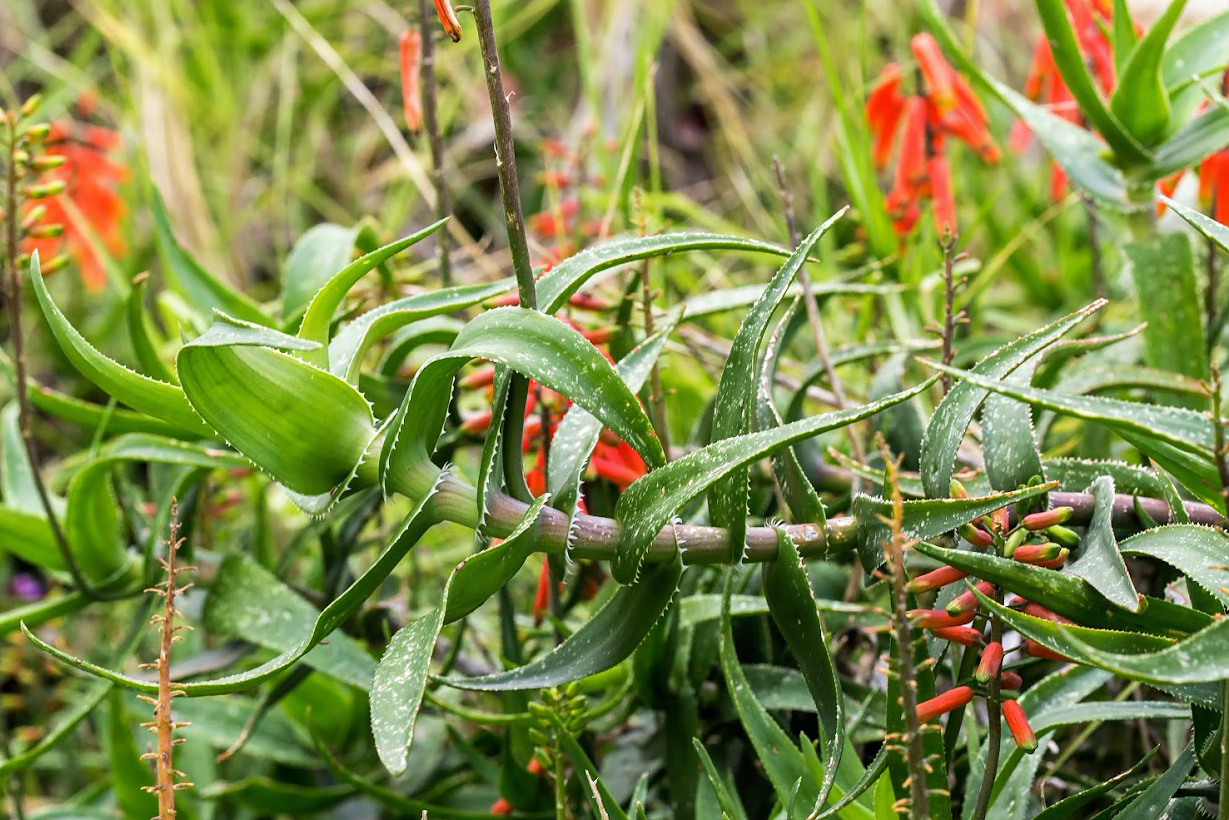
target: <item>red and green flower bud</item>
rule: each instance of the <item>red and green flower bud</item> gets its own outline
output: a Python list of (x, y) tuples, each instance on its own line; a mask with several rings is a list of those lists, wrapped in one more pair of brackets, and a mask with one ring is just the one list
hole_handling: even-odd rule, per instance
[(33, 228), (45, 218), (47, 209), (45, 204), (39, 204), (28, 211), (19, 226), (19, 231), (26, 232)]
[(465, 389), (476, 389), (491, 386), (493, 383), (495, 372), (495, 366), (489, 366), (474, 371), (468, 374), (460, 380), (460, 386)]
[(1022, 651), (1026, 654), (1037, 658), (1061, 662), (1074, 663), (1072, 659), (1044, 647), (1030, 639), (1025, 641), (1022, 646)]
[(910, 610), (909, 617), (915, 627), (933, 630), (937, 628), (941, 628), (965, 625), (971, 622), (975, 616), (975, 612), (971, 610), (965, 613), (955, 615), (943, 610)]
[(993, 543), (993, 539), (991, 535), (985, 531), (971, 524), (965, 524), (960, 527), (959, 534), (967, 541), (975, 546), (984, 548), (989, 546)]
[(41, 155), (33, 159), (31, 163), (32, 167), (39, 171), (50, 171), (61, 167), (67, 163), (67, 156), (54, 155)]
[(1064, 526), (1058, 525), (1049, 527), (1045, 531), (1047, 536), (1064, 547), (1073, 548), (1079, 544), (1079, 537), (1074, 531)]
[(981, 646), (983, 640), (982, 633), (973, 627), (965, 626), (936, 627), (929, 630), (935, 637), (967, 647)]
[[(979, 603), (974, 591), (970, 590), (961, 594), (947, 605), (947, 612), (952, 615), (958, 615), (975, 612)], [(983, 581), (976, 584), (975, 588), (984, 595), (989, 596), (993, 594), (994, 585), (989, 582)]]
[(1035, 751), (1037, 747), (1036, 737), (1028, 722), (1023, 709), (1016, 700), (1005, 700), (1002, 704), (1002, 710), (1003, 716), (1018, 748), (1027, 753)]
[(38, 109), (42, 100), (42, 95), (36, 93), (27, 99), (20, 109), (20, 116), (24, 118), (32, 116)]
[(467, 418), (461, 422), (460, 428), (463, 432), (469, 435), (481, 435), (486, 433), (490, 426), (492, 418), (490, 410)]
[(917, 706), (917, 715), (919, 722), (927, 722), (949, 712), (962, 708), (972, 700), (974, 693), (969, 686), (959, 686), (921, 703)]
[(952, 478), (949, 483), (949, 496), (956, 499), (968, 499), (970, 496), (963, 484), (959, 480)]
[(998, 642), (990, 642), (983, 651), (977, 668), (975, 672), (975, 679), (984, 685), (1000, 673), (1004, 653), (1002, 644)]
[(1041, 512), (1033, 513), (1024, 517), (1020, 523), (1028, 530), (1037, 531), (1063, 524), (1070, 519), (1074, 511), (1071, 506), (1062, 506)]
[(909, 592), (924, 592), (934, 590), (955, 582), (962, 580), (967, 577), (967, 573), (950, 566), (945, 566), (935, 570), (916, 577), (909, 581), (906, 588)]
[(1036, 563), (1035, 566), (1045, 569), (1057, 569), (1062, 567), (1065, 563), (1070, 553), (1068, 549), (1064, 547), (1060, 551), (1056, 557), (1050, 560)]
[(1050, 543), (1030, 544), (1020, 546), (1012, 552), (1011, 558), (1016, 561), (1029, 564), (1039, 564), (1043, 562), (1050, 561), (1059, 556), (1063, 548), (1056, 544)]
[(26, 186), (23, 191), (23, 195), (28, 199), (37, 200), (49, 198), (57, 196), (63, 193), (66, 188), (66, 183), (62, 178), (44, 183)]
[(32, 124), (25, 132), (25, 137), (32, 142), (40, 142), (46, 138), (50, 132), (50, 124), (45, 122)]
[(1017, 673), (1009, 671), (1003, 671), (1000, 676), (1000, 689), (1013, 691), (1017, 691), (1021, 689), (1023, 682), (1021, 676)]

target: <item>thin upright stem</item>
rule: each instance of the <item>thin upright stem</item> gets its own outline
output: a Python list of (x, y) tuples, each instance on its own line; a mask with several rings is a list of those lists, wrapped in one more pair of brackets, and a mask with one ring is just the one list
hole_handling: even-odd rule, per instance
[[(956, 237), (951, 234), (940, 240), (944, 259), (944, 322), (941, 335), (942, 341), (942, 363), (950, 367), (955, 355), (954, 342), (955, 330), (961, 319), (963, 312), (958, 313), (955, 307), (955, 293), (956, 285), (954, 271)], [(940, 379), (944, 395), (951, 390), (951, 376), (945, 372)]]
[(521, 307), (537, 309), (535, 281), (530, 261), (517, 175), (514, 138), (509, 101), (504, 89), (492, 18), (490, 0), (475, 0), (473, 10), (485, 72), (495, 134), (496, 164), (512, 262), (518, 285)]
[[(845, 409), (848, 405), (847, 399), (830, 354), (809, 275), (804, 266), (799, 268), (798, 278), (802, 288), (807, 319), (817, 354), (824, 369), (837, 409)], [(800, 241), (800, 234), (797, 227), (794, 205), (794, 197), (787, 184), (783, 166), (778, 157), (774, 156), (772, 160), (780, 194), (791, 248), (797, 248)], [(865, 453), (855, 425), (851, 425), (847, 428), (853, 455), (859, 463), (866, 463)]]
[[(982, 768), (982, 779), (972, 817), (976, 820), (985, 820), (992, 794), (998, 768), (1002, 735), (1001, 677), (994, 674), (988, 685), (988, 695), (986, 699), (988, 718), (988, 736), (986, 746), (985, 764)], [(1003, 634), (1002, 621), (996, 617), (991, 617), (991, 642), (1001, 645)], [(996, 587), (993, 596), (996, 602), (1001, 604), (1003, 599), (1002, 590)]]
[(37, 451), (32, 432), (32, 414), (28, 391), (24, 337), (21, 316), (21, 279), (19, 258), (18, 224), (19, 212), (17, 151), (20, 140), (18, 129), (18, 113), (10, 109), (7, 113), (7, 129), (5, 195), (6, 260), (9, 274), (5, 279), (6, 301), (8, 307), (14, 371), (14, 390), (18, 406), (19, 430), (30, 467), (30, 471), (35, 488), (58, 550), (76, 587), (89, 597), (96, 597), (95, 591), (82, 573), (52, 506), (50, 497), (41, 476)]
[[(444, 163), (443, 146), (438, 119), (434, 37), (438, 28), (431, 0), (419, 0), (419, 21), (422, 44), (420, 80), (420, 92), (423, 102), (423, 124), (432, 161), (432, 174), (436, 195), (436, 218), (443, 219), (450, 215), (450, 201), (444, 177)], [(451, 276), (448, 235), (446, 231), (439, 231), (437, 235), (440, 283), (444, 288), (452, 284)]]
[[(652, 366), (649, 379), (649, 402), (653, 423), (667, 460), (669, 460), (670, 446), (665, 411), (665, 398), (658, 364), (655, 360)], [(650, 338), (654, 332), (653, 307), (653, 293), (650, 278), (650, 259), (646, 257), (641, 266), (640, 274), (642, 289), (642, 308), (644, 315), (645, 339)], [(647, 224), (643, 209), (642, 192), (637, 188), (635, 192), (635, 199), (639, 224), (639, 234), (642, 238), (647, 235)]]
[(1206, 287), (1204, 302), (1205, 312), (1206, 348), (1209, 352), (1214, 348), (1216, 343), (1215, 332), (1220, 312), (1218, 307), (1219, 279), (1219, 267), (1217, 263), (1218, 250), (1216, 244), (1209, 237), (1206, 241), (1205, 258)]
[(905, 730), (906, 755), (909, 774), (908, 782), (910, 815), (919, 818), (929, 817), (929, 796), (925, 755), (917, 709), (918, 705), (917, 683), (914, 670), (912, 632), (908, 617), (908, 596), (904, 555), (906, 540), (903, 530), (903, 502), (898, 479), (898, 461), (892, 457), (882, 439), (880, 445), (884, 458), (887, 481), (892, 497), (892, 515), (889, 523), (890, 535), (883, 545), (889, 569), (893, 601), (892, 626), (898, 653), (895, 669)]

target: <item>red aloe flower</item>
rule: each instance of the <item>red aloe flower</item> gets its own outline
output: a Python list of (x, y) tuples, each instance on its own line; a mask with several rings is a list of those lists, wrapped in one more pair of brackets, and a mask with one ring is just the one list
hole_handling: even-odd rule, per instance
[(44, 224), (64, 225), (64, 231), (61, 237), (29, 238), (23, 244), (23, 253), (38, 251), (44, 260), (52, 258), (65, 248), (80, 267), (82, 281), (89, 290), (98, 290), (106, 285), (105, 272), (89, 238), (91, 232), (111, 254), (119, 253), (125, 247), (119, 226), (125, 208), (116, 188), (127, 178), (127, 169), (110, 158), (119, 146), (119, 136), (114, 132), (98, 126), (83, 127), (73, 122), (52, 123), (44, 145), (45, 155), (64, 157), (64, 164), (45, 173), (48, 181), (63, 181), (65, 191), (57, 196), (29, 202), (30, 210), (40, 205), (45, 207)]
[(992, 642), (984, 649), (974, 676), (980, 683), (984, 684), (1000, 674), (1004, 651), (1001, 642)]
[(459, 42), (462, 36), (462, 30), (458, 20), (449, 0), (434, 0), (434, 5), (440, 22), (446, 34), (455, 42)]
[(906, 589), (911, 592), (922, 592), (937, 589), (955, 582), (962, 580), (967, 577), (967, 573), (950, 566), (945, 566), (914, 578), (906, 584)]
[(1026, 753), (1030, 753), (1038, 747), (1035, 735), (1028, 722), (1022, 707), (1014, 700), (1004, 700), (1002, 704), (1002, 713), (1009, 729), (1018, 747)]
[(949, 712), (962, 708), (972, 700), (974, 693), (969, 686), (959, 686), (921, 703), (917, 706), (917, 715), (919, 722), (927, 722)]
[(954, 626), (950, 627), (937, 627), (929, 630), (935, 637), (968, 647), (979, 646), (983, 641), (982, 633), (973, 627), (963, 626)]
[(423, 127), (423, 113), (420, 89), (420, 76), (422, 41), (421, 33), (416, 30), (407, 30), (401, 34), (399, 41), (399, 56), (403, 110), (406, 126), (410, 132), (418, 132)]

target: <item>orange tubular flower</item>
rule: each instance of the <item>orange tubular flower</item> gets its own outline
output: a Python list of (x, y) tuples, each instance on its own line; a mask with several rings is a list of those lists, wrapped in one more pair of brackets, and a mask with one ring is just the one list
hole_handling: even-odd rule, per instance
[(955, 88), (954, 72), (943, 56), (938, 44), (929, 33), (920, 33), (911, 39), (911, 48), (923, 76), (932, 101), (942, 116), (954, 108), (957, 103)]
[(1027, 515), (1022, 518), (1020, 523), (1026, 529), (1032, 531), (1042, 530), (1054, 526), (1066, 523), (1071, 517), (1074, 511), (1072, 507), (1065, 506)]
[(1229, 226), (1229, 149), (1213, 155), (1204, 160), (1199, 169), (1199, 198), (1201, 206), (1218, 222)]
[(66, 189), (57, 196), (29, 201), (30, 211), (41, 205), (45, 208), (42, 224), (65, 226), (62, 236), (31, 238), (23, 243), (23, 253), (37, 251), (45, 262), (66, 248), (80, 267), (82, 281), (89, 290), (98, 290), (105, 286), (106, 276), (89, 238), (91, 232), (111, 254), (119, 253), (124, 246), (119, 226), (125, 207), (116, 189), (127, 178), (127, 170), (109, 157), (119, 146), (119, 135), (102, 127), (81, 127), (75, 123), (53, 123), (43, 146), (45, 155), (64, 158), (64, 164), (47, 172), (43, 178), (49, 182), (62, 181)]
[(916, 577), (909, 581), (906, 587), (909, 592), (922, 592), (937, 589), (955, 582), (962, 580), (967, 577), (967, 573), (950, 566), (946, 566)]
[(455, 42), (459, 42), (462, 36), (462, 30), (455, 13), (451, 6), (449, 0), (434, 0), (435, 8), (439, 19), (445, 33)]
[(950, 169), (945, 155), (936, 154), (931, 157), (928, 164), (930, 184), (933, 200), (933, 212), (936, 230), (940, 237), (953, 237), (956, 233), (955, 205), (952, 190)]
[(902, 75), (900, 67), (894, 63), (889, 63), (882, 71), (867, 101), (866, 110), (867, 119), (875, 138), (872, 153), (874, 166), (881, 169), (887, 167), (898, 126), (905, 107), (905, 99), (899, 92)]
[(980, 683), (985, 684), (998, 675), (1001, 669), (1004, 651), (1001, 642), (992, 642), (984, 649), (974, 676)]
[(413, 133), (421, 130), (423, 122), (423, 113), (420, 89), (420, 76), (422, 41), (421, 33), (416, 30), (406, 30), (399, 38), (399, 54), (404, 118), (409, 131)]
[(535, 624), (540, 624), (549, 608), (550, 600), (550, 594), (551, 574), (549, 564), (544, 558), (539, 578), (539, 582), (533, 604), (532, 613)]
[(944, 610), (913, 610), (908, 613), (914, 627), (932, 630), (942, 628), (965, 625), (971, 622), (975, 616), (973, 609), (963, 613), (954, 615)]
[(979, 646), (983, 641), (982, 633), (974, 628), (966, 626), (936, 627), (930, 630), (935, 637), (968, 647)]
[(967, 686), (958, 686), (918, 705), (917, 710), (917, 715), (919, 722), (927, 722), (949, 712), (962, 708), (972, 700), (974, 694), (972, 689)]
[(1031, 753), (1038, 747), (1035, 735), (1029, 724), (1022, 708), (1016, 700), (1005, 700), (1002, 704), (1002, 713), (1009, 729), (1018, 747), (1026, 753)]

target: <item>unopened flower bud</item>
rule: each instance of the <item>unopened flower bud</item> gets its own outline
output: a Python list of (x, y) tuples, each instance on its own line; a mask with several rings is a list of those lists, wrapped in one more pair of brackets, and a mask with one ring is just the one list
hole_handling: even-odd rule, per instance
[(967, 573), (950, 566), (946, 566), (916, 577), (909, 581), (906, 587), (907, 591), (916, 593), (934, 590), (955, 582), (962, 580), (967, 577)]
[(491, 422), (491, 413), (488, 411), (470, 417), (462, 421), (460, 428), (463, 432), (469, 435), (481, 435), (486, 433), (490, 426)]
[(1002, 704), (1002, 713), (1009, 729), (1018, 747), (1027, 754), (1036, 750), (1037, 744), (1035, 734), (1029, 725), (1022, 707), (1014, 700), (1005, 700)]
[(20, 114), (22, 118), (31, 117), (38, 109), (42, 100), (42, 95), (36, 93), (27, 99), (20, 109)]
[(1066, 547), (1060, 549), (1059, 554), (1052, 559), (1036, 563), (1035, 566), (1045, 569), (1057, 569), (1062, 567), (1065, 563), (1070, 553)]
[(45, 204), (39, 204), (29, 210), (19, 226), (19, 230), (23, 232), (27, 232), (38, 224), (46, 215), (47, 209)]
[(968, 647), (979, 646), (983, 641), (982, 633), (973, 627), (965, 626), (953, 626), (949, 627), (938, 627), (929, 630), (935, 637)]
[(1021, 546), (1014, 550), (1011, 555), (1012, 559), (1021, 563), (1036, 564), (1052, 560), (1060, 554), (1063, 548), (1056, 544), (1049, 543), (1031, 544)]
[(45, 276), (55, 273), (67, 267), (70, 260), (67, 254), (59, 254), (40, 266), (42, 274)]
[(998, 675), (1000, 671), (1003, 658), (1003, 648), (1000, 642), (990, 642), (983, 651), (974, 676), (980, 683), (985, 684)]
[(1063, 506), (1040, 512), (1029, 514), (1022, 519), (1021, 524), (1030, 531), (1036, 531), (1063, 524), (1070, 519), (1074, 511), (1071, 506)]
[(959, 534), (967, 541), (975, 546), (983, 548), (988, 547), (993, 543), (993, 539), (991, 535), (985, 531), (971, 524), (964, 524), (959, 529)]
[(1079, 544), (1079, 536), (1072, 530), (1064, 526), (1057, 525), (1049, 527), (1045, 530), (1047, 536), (1064, 547), (1073, 548)]
[(1021, 689), (1023, 682), (1021, 676), (1017, 673), (1010, 671), (1002, 671), (1000, 677), (1000, 689), (1013, 691), (1017, 691)]
[(45, 199), (57, 196), (64, 192), (66, 188), (66, 184), (64, 180), (54, 180), (44, 183), (26, 186), (23, 191), (23, 195), (29, 199), (36, 200)]
[(50, 124), (43, 122), (34, 124), (27, 128), (25, 132), (25, 136), (29, 142), (40, 142), (46, 138), (50, 133)]
[(973, 690), (967, 686), (959, 686), (921, 703), (917, 706), (917, 715), (919, 722), (927, 722), (949, 712), (962, 708), (972, 700)]
[(970, 496), (966, 489), (960, 481), (954, 478), (952, 478), (949, 483), (949, 496), (956, 499), (968, 499)]
[[(947, 612), (952, 615), (959, 615), (976, 612), (979, 602), (972, 590), (968, 590), (956, 598), (947, 605)], [(990, 582), (983, 581), (976, 584), (974, 588), (986, 596), (992, 595), (994, 587)]]
[(55, 154), (44, 154), (34, 158), (32, 162), (32, 167), (39, 171), (49, 171), (61, 167), (66, 164), (67, 160), (66, 156)]
[(43, 225), (37, 225), (25, 231), (26, 235), (32, 238), (41, 239), (58, 238), (64, 233), (64, 226), (60, 224), (51, 223)]
[(1071, 659), (1054, 651), (1042, 646), (1033, 640), (1029, 639), (1022, 644), (1022, 650), (1024, 653), (1037, 658), (1061, 662), (1074, 663)]
[(967, 612), (955, 615), (943, 610), (912, 610), (909, 614), (910, 619), (915, 627), (930, 629), (964, 625), (969, 623), (975, 618), (975, 612), (971, 610)]
[(1026, 529), (1019, 528), (1014, 531), (1011, 534), (1006, 540), (1004, 548), (1004, 556), (1011, 557), (1016, 549), (1021, 546), (1030, 533)]

